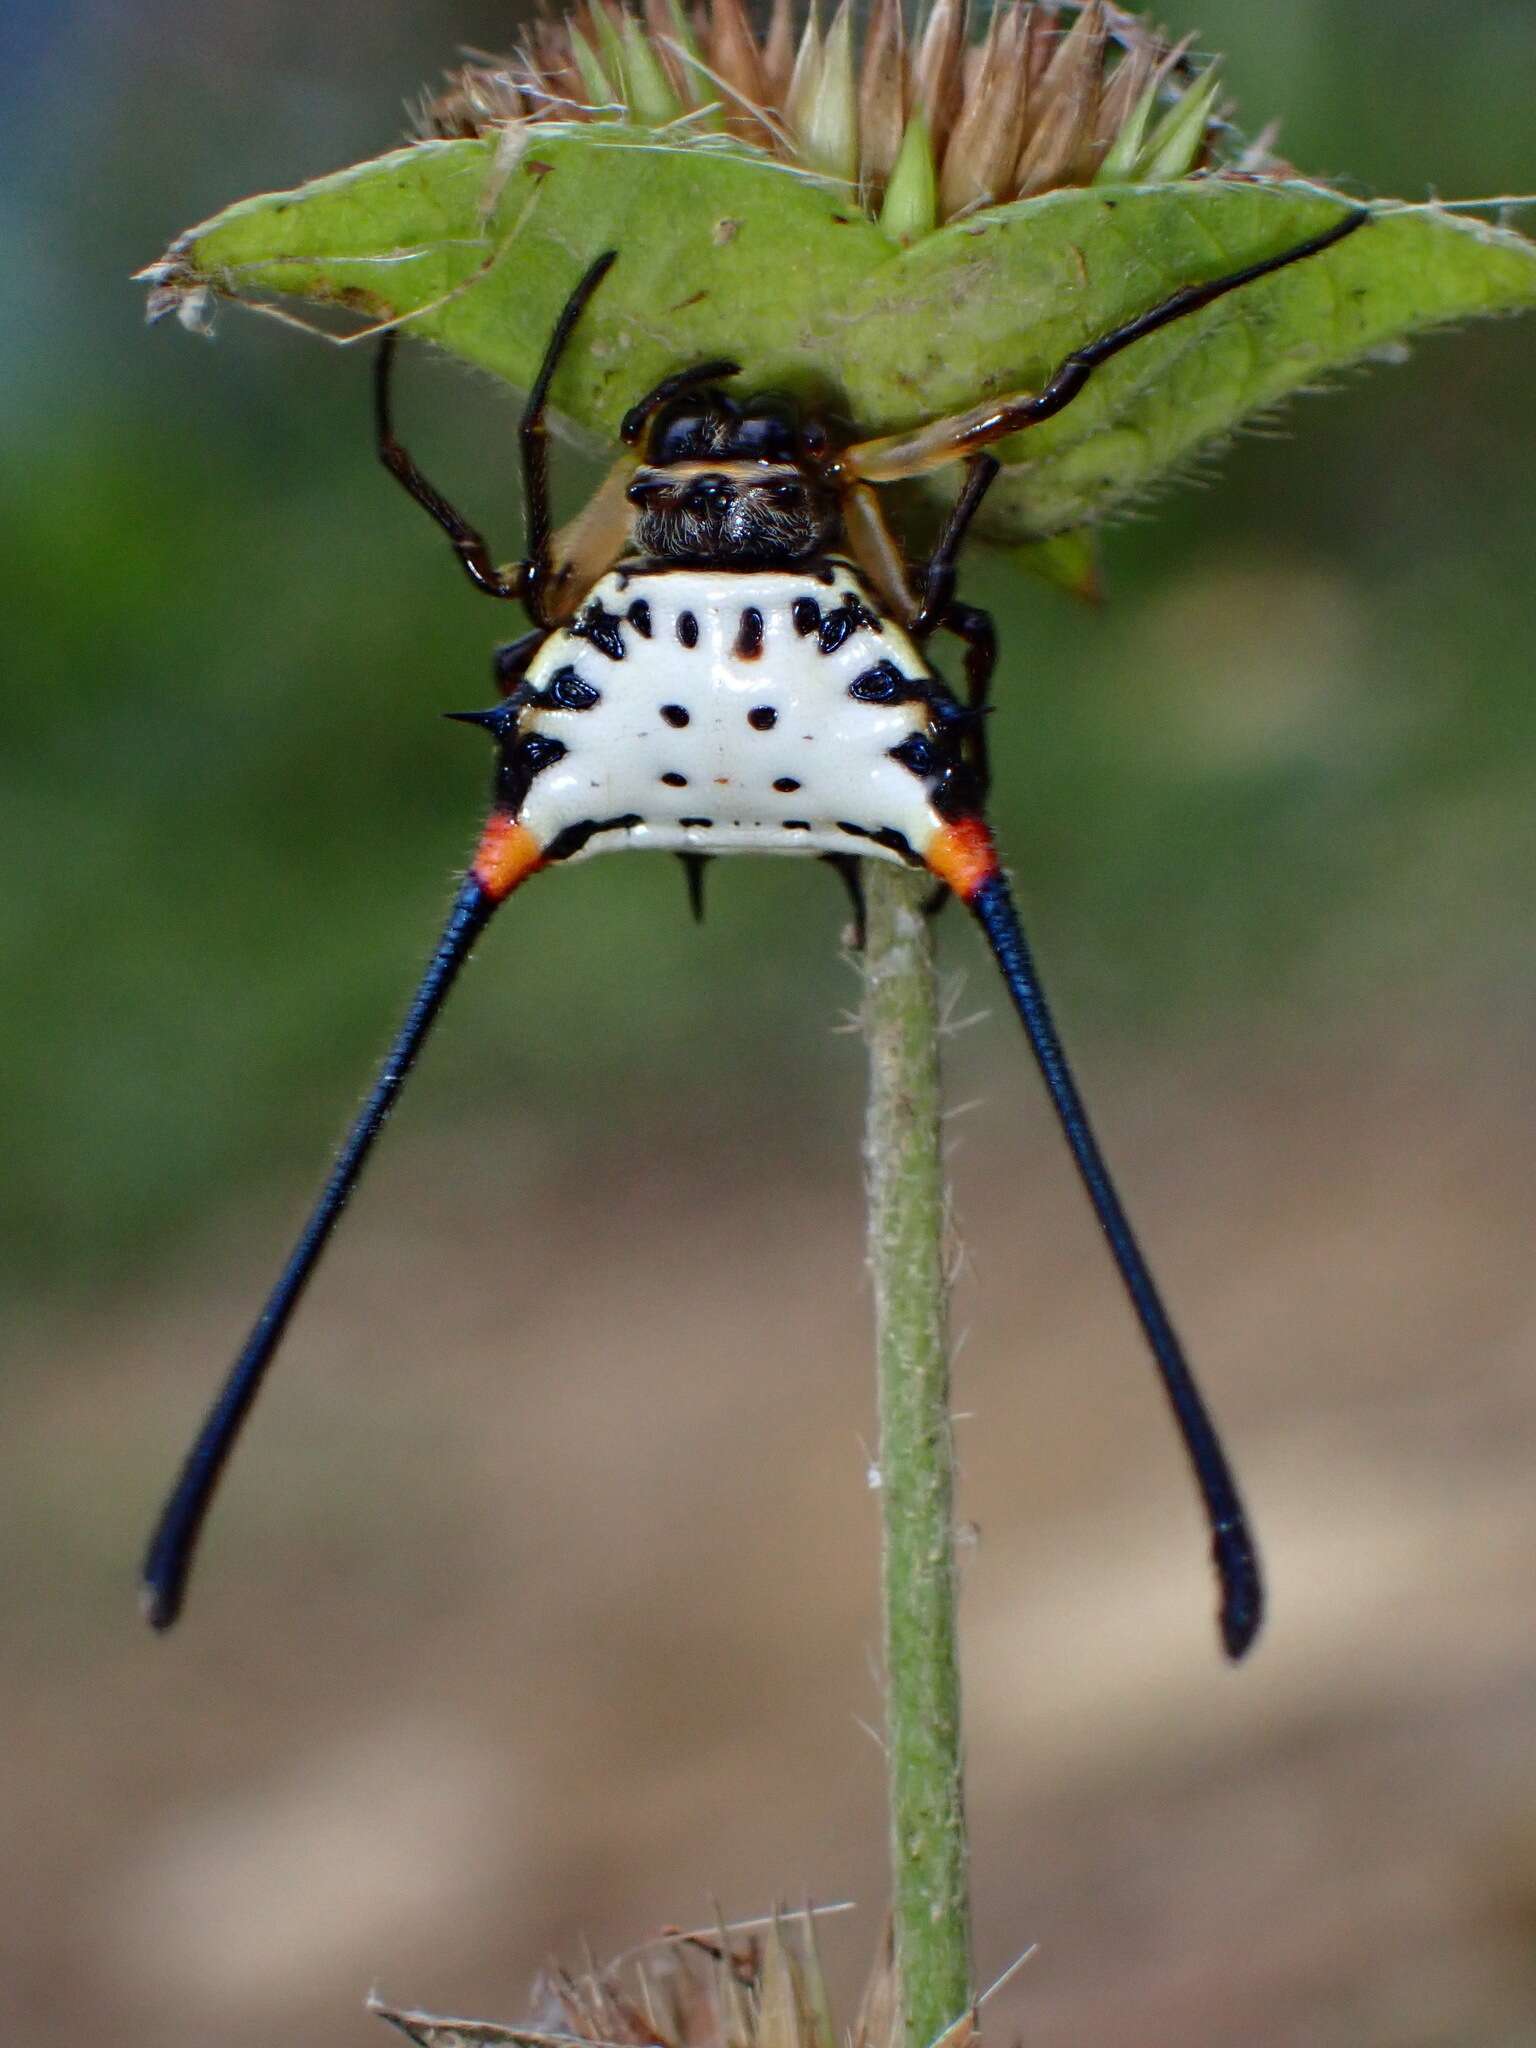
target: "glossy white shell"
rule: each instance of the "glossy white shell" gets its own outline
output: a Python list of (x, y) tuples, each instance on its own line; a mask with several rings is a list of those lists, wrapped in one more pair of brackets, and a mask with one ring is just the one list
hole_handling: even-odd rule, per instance
[[(816, 570), (616, 569), (597, 584), (572, 629), (552, 633), (529, 668), (526, 685), (538, 692), (566, 669), (600, 693), (592, 708), (577, 710), (530, 705), (519, 717), (519, 732), (559, 739), (564, 757), (538, 770), (518, 815), (543, 846), (571, 827), (634, 815), (640, 822), (597, 832), (574, 858), (622, 846), (705, 853), (848, 853), (899, 861), (899, 852), (872, 843), (867, 833), (894, 830), (921, 857), (941, 822), (928, 801), (926, 781), (889, 755), (891, 749), (930, 725), (926, 703), (870, 704), (849, 695), (850, 686), (882, 659), (916, 682), (929, 683), (934, 675), (904, 630), (878, 613), (877, 600), (852, 565), (837, 560)], [(795, 601), (811, 599), (825, 616), (852, 594), (868, 616), (827, 652), (818, 631), (796, 627)], [(760, 652), (746, 653), (755, 635), (741, 623), (750, 609), (761, 619)], [(598, 616), (600, 641), (582, 623)], [(623, 647), (618, 659), (599, 642)]]

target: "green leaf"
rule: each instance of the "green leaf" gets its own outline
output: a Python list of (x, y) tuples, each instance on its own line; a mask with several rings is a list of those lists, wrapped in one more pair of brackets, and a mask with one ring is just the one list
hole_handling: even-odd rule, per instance
[[(282, 294), (392, 320), (525, 389), (562, 303), (586, 265), (606, 247), (620, 252), (555, 380), (554, 407), (590, 446), (609, 444), (633, 396), (688, 360), (728, 353), (743, 363), (744, 385), (788, 386), (875, 434), (912, 426), (1016, 389), (1037, 389), (1066, 354), (1178, 289), (1242, 267), (1325, 230), (1351, 202), (1316, 185), (1214, 175), (1174, 183), (1063, 190), (981, 211), (898, 248), (857, 206), (850, 188), (779, 163), (723, 135), (682, 143), (615, 123), (539, 124), (480, 139), (422, 143), (295, 190), (248, 199), (187, 234), (150, 274), (162, 306), (203, 289), (234, 298)], [(1199, 448), (1296, 391), (1432, 325), (1536, 305), (1536, 244), (1517, 233), (1430, 207), (1380, 206), (1363, 232), (1142, 342), (1097, 373), (1081, 398), (1046, 425), (999, 446), (1005, 468), (986, 505), (985, 535), (1004, 544), (1055, 534), (1093, 521), (1184, 467)], [(934, 501), (954, 490), (943, 471), (916, 487)]]

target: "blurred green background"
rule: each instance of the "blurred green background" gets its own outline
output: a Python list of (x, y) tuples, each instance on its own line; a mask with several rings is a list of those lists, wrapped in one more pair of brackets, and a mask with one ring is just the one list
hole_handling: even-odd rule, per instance
[[(146, 1519), (418, 972), (481, 812), (484, 744), (436, 715), (485, 698), (495, 613), (372, 459), (365, 359), (226, 309), (213, 346), (142, 322), (131, 271), (233, 196), (320, 173), (394, 141), (404, 99), (466, 46), (505, 46), (513, 20), (486, 0), (264, 0), (239, 10), (11, 3), (0, 142), (8, 488), (0, 499), (7, 783), (4, 1252), (13, 1325), (6, 1433), (0, 2027), (17, 2042), (365, 2040), (364, 1988), (513, 2013), (545, 1949), (620, 1945), (721, 1895), (743, 1913), (808, 1883), (881, 1904), (877, 1758), (852, 1723), (879, 1713), (860, 1647), (877, 1635), (859, 1433), (869, 1428), (858, 1218), (859, 1062), (837, 887), (809, 863), (724, 864), (696, 932), (672, 862), (597, 862), (529, 889), (483, 946), (295, 1338), (228, 1498), (187, 1627), (162, 1645), (135, 1632), (131, 1575)], [(995, 817), (1091, 1096), (1253, 1492), (1282, 1594), (1262, 1657), (1236, 1681), (1211, 1665), (1198, 1532), (1111, 1282), (969, 934), (947, 919), (958, 1015), (993, 1013), (954, 1045), (960, 1215), (973, 1257), (959, 1403), (986, 1418), (965, 1482), (985, 1534), (968, 1585), (982, 1967), (1042, 1941), (1000, 2024), (1032, 2042), (1492, 2044), (1536, 2039), (1536, 1770), (1532, 1741), (1532, 939), (1536, 932), (1536, 534), (1532, 533), (1533, 327), (1452, 335), (1290, 411), (1107, 540), (1109, 607), (1095, 616), (980, 559), (967, 586), (1003, 626)], [(1525, 0), (1295, 0), (1282, 11), (1207, 0), (1193, 17), (1254, 130), (1275, 111), (1298, 166), (1410, 198), (1536, 189), (1536, 15)], [(416, 352), (399, 400), (410, 445), (509, 555), (517, 538), (511, 395)]]

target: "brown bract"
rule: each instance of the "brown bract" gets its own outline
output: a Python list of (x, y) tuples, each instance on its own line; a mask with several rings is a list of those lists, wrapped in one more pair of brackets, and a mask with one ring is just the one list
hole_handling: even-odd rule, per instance
[[(559, 1967), (548, 1970), (535, 1988), (531, 2019), (521, 2024), (455, 2018), (393, 2007), (374, 1996), (368, 2006), (419, 2048), (625, 2048), (845, 2048), (899, 2048), (902, 2033), (889, 1929), (851, 2028), (835, 2027), (816, 1945), (813, 1910), (773, 1916), (755, 1934), (741, 1928), (668, 1932), (605, 1967), (590, 1967), (578, 1975)], [(976, 2014), (967, 2011), (933, 2048), (976, 2048)]]
[[(874, 0), (859, 23), (846, 0), (824, 29), (816, 7), (802, 14), (801, 0), (775, 0), (764, 27), (755, 28), (742, 0), (700, 0), (686, 12), (677, 0), (586, 0), (568, 15), (540, 14), (512, 55), (471, 61), (418, 109), (418, 133), (434, 137), (473, 137), (512, 121), (626, 120), (672, 131), (677, 140), (725, 134), (813, 172), (848, 181), (870, 212), (879, 212), (895, 181), (932, 194), (925, 226), (998, 202), (1102, 181), (1164, 182), (1221, 161), (1266, 174), (1283, 168), (1259, 151), (1244, 155), (1218, 110), (1215, 70), (1148, 20), (1106, 0), (1008, 0), (986, 12), (963, 0), (928, 0), (910, 32), (900, 0)], [(910, 193), (898, 211), (904, 228), (914, 217)]]

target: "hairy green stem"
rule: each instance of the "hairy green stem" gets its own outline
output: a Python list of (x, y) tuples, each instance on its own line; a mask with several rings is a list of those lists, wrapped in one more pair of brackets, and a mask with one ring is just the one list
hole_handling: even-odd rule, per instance
[(946, 1192), (942, 1160), (937, 1001), (929, 927), (921, 906), (930, 884), (883, 862), (863, 863), (868, 904), (864, 1015), (871, 1070), (866, 1136), (870, 1257), (876, 1307), (883, 1521), (888, 1774), (896, 1960), (907, 2048), (926, 2048), (969, 2007), (971, 1998), (969, 1905), (957, 1646), (946, 1265)]

